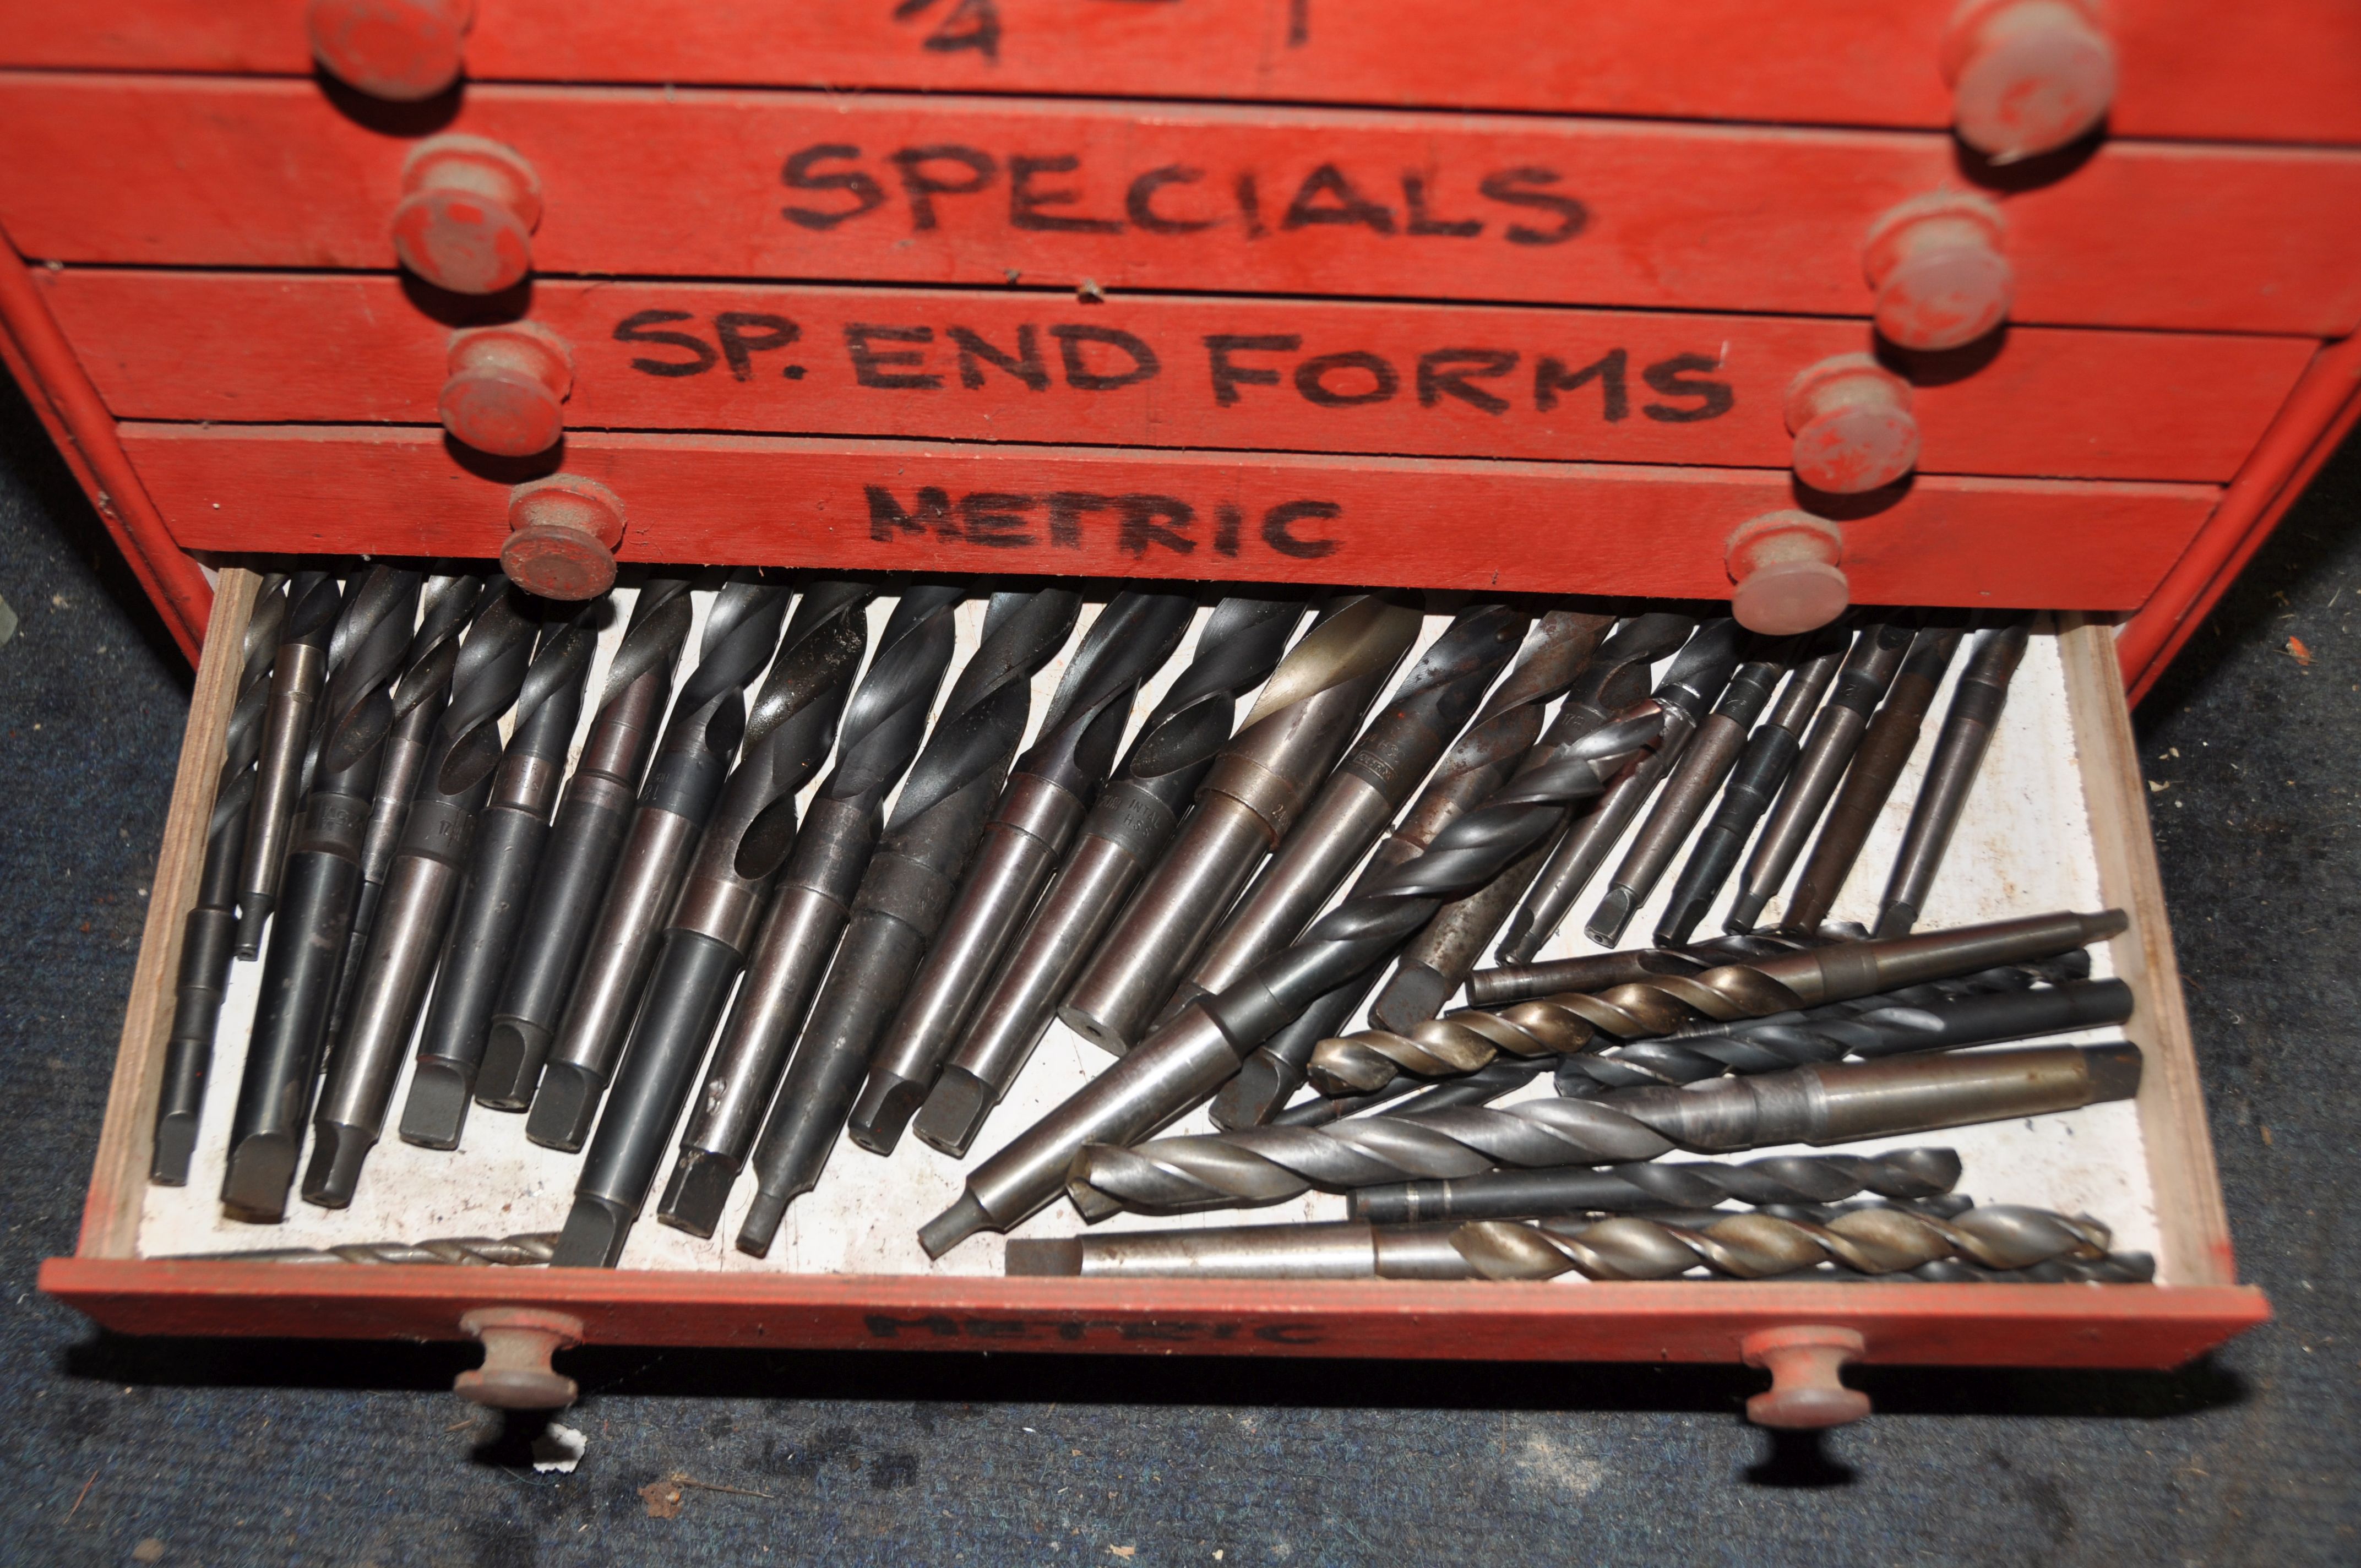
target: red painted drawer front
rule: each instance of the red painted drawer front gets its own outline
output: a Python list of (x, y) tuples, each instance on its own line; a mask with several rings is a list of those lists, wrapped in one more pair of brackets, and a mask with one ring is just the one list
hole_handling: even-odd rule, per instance
[[(466, 57), (478, 80), (768, 83), (1470, 107), (1872, 126), (1943, 126), (1951, 110), (1936, 57), (1953, 0), (1688, 0), (1680, 5), (1504, 0), (1476, 7), (1443, 0), (1187, 0), (1186, 4), (1125, 4), (1115, 0), (646, 0), (590, 5), (572, 0), (478, 0)], [(2118, 135), (2323, 142), (2361, 141), (2361, 10), (2347, 0), (2113, 0), (2106, 9), (2122, 63), (2112, 126)], [(311, 73), (299, 6), (291, 0), (110, 0), (92, 5), (20, 5), (0, 44), (0, 60), (23, 66)]]
[[(1727, 597), (1724, 543), (1738, 522), (1793, 502), (1785, 474), (1758, 470), (1205, 454), (686, 435), (580, 434), (566, 442), (566, 468), (611, 485), (631, 509), (621, 558), (838, 567), (1295, 580), (1691, 598)], [(461, 466), (439, 431), (127, 424), (124, 442), (176, 538), (188, 549), (485, 556), (505, 535), (506, 489)], [(1847, 523), (1846, 567), (1856, 602), (2111, 609), (2138, 605), (2188, 543), (2219, 493), (2206, 487), (1926, 477), (1877, 516)]]
[[(548, 197), (533, 255), (542, 271), (1042, 284), (1506, 301), (1858, 314), (1869, 302), (1858, 258), (1870, 220), (1905, 198), (1958, 178), (1949, 137), (1461, 116), (1033, 102), (511, 87), (470, 89), (452, 126), (512, 144), (534, 165)], [(41, 259), (279, 267), (391, 267), (387, 225), (408, 142), (345, 119), (311, 82), (88, 78), (0, 75), (0, 217), (21, 252)], [(2361, 316), (2353, 230), (2361, 209), (2361, 154), (2109, 143), (2070, 177), (2007, 198), (2021, 322), (2342, 334)]]
[[(1790, 458), (1783, 394), (1797, 370), (1870, 342), (1862, 322), (1634, 313), (1125, 296), (1086, 306), (1069, 294), (549, 281), (534, 286), (531, 316), (566, 337), (575, 355), (572, 428), (678, 429), (1777, 466)], [(36, 276), (115, 414), (131, 419), (434, 423), (449, 334), (391, 278), (74, 270)], [(2301, 339), (2016, 328), (1967, 375), (1938, 359), (1916, 399), (1927, 472), (2227, 481), (2258, 438), (2314, 351)]]

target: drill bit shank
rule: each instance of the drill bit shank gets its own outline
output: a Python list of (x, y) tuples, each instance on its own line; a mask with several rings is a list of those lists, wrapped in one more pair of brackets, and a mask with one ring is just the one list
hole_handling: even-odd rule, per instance
[(287, 611), (272, 667), (241, 864), (237, 895), (236, 957), (250, 960), (259, 956), (264, 925), (275, 907), (282, 863), (302, 791), (304, 764), (313, 736), (317, 707), (328, 673), (331, 634), (341, 609), (335, 579), (323, 572), (297, 573), (290, 583)]
[(1879, 936), (1904, 936), (1915, 926), (1971, 791), (2028, 641), (2029, 625), (2022, 619), (2007, 626), (1977, 634), (1917, 796), (1883, 901), (1877, 929)]

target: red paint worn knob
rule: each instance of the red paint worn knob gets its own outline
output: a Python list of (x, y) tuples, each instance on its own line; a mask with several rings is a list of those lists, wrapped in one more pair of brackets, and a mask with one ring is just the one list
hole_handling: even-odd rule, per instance
[(1910, 471), (1918, 457), (1920, 440), (1908, 384), (1864, 353), (1830, 356), (1803, 371), (1788, 388), (1784, 410), (1787, 427), (1793, 435), (1793, 468), (1806, 486), (1832, 494), (1855, 494), (1891, 484)]
[(1825, 1429), (1858, 1420), (1871, 1412), (1869, 1397), (1844, 1386), (1838, 1376), (1842, 1366), (1864, 1354), (1865, 1342), (1856, 1331), (1825, 1327), (1795, 1327), (1751, 1332), (1741, 1343), (1745, 1364), (1771, 1371), (1773, 1388), (1749, 1398), (1746, 1411), (1751, 1421), (1763, 1426), (1792, 1430)]
[(542, 214), (541, 185), (532, 168), (514, 150), (487, 138), (452, 133), (429, 138), (414, 150), (404, 164), (401, 198), (392, 219), (392, 237), (401, 263), (426, 281), (457, 293), (494, 293), (521, 280), (532, 268), (531, 236)]
[(578, 1392), (576, 1381), (555, 1372), (550, 1361), (555, 1351), (582, 1343), (583, 1323), (570, 1315), (526, 1308), (488, 1308), (470, 1311), (459, 1321), (462, 1331), (485, 1344), (485, 1360), (479, 1367), (458, 1375), (454, 1391), (472, 1402), (494, 1408), (530, 1410), (558, 1409), (573, 1403)]
[(451, 86), (461, 71), (463, 40), (472, 20), (473, 0), (310, 0), (305, 16), (311, 48), (321, 65), (340, 81), (372, 96), (401, 103), (433, 98)]
[(2000, 247), (2006, 225), (1998, 206), (1984, 198), (1962, 192), (1938, 192), (1908, 200), (1885, 214), (1872, 226), (1863, 253), (1864, 273), (1876, 296), (1875, 317), (1878, 331), (1891, 342), (1907, 348), (1931, 350), (1957, 347), (1990, 333), (2006, 318), (2013, 299), (2014, 271)]
[(456, 332), (448, 342), (448, 376), (438, 402), (442, 423), (456, 439), (479, 451), (507, 456), (527, 456), (545, 450), (558, 442), (564, 432), (563, 405), (573, 387), (570, 348), (558, 334), (534, 323), (525, 322)]
[(2091, 130), (2106, 114), (2116, 86), (2116, 55), (2093, 6), (2083, 0), (1962, 0), (1946, 31), (1940, 60), (1944, 78), (1954, 90), (1954, 126), (1961, 140), (2002, 164), (2064, 147)]
[(590, 599), (610, 588), (616, 576), (615, 552), (624, 533), (625, 511), (620, 499), (604, 486), (580, 476), (561, 475), (517, 487), (511, 493), (509, 514), (511, 532), (500, 552), (501, 568), (510, 579), (529, 593), (553, 599), (573, 601)]
[(1768, 513), (1742, 524), (1728, 540), (1725, 566), (1733, 584), (1732, 614), (1745, 629), (1768, 635), (1792, 635), (1825, 626), (1845, 611), (1850, 602), (1849, 582), (1839, 565), (1843, 552), (1842, 532), (1835, 523), (1797, 510)]

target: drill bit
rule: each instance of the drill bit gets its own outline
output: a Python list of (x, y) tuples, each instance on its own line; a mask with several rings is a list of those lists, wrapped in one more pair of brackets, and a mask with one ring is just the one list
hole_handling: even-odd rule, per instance
[(658, 1206), (660, 1222), (702, 1237), (711, 1236), (780, 1082), (813, 993), (833, 954), (884, 828), (883, 803), (912, 764), (955, 648), (954, 611), (967, 595), (956, 585), (919, 583), (906, 585), (883, 632), (878, 649), (844, 713), (836, 764), (812, 801), (782, 870), (706, 1080), (683, 1134), (677, 1165)]
[(642, 779), (662, 720), (677, 663), (692, 623), (691, 584), (682, 576), (655, 576), (639, 588), (577, 763), (551, 827), (526, 914), (491, 1021), (475, 1090), (477, 1104), (505, 1111), (523, 1111), (531, 1104), (557, 1023), (572, 990), (629, 828)]
[(742, 574), (717, 592), (708, 609), (697, 665), (685, 680), (651, 765), (569, 1004), (546, 1058), (528, 1117), (527, 1135), (532, 1141), (569, 1153), (578, 1151), (590, 1133), (604, 1091), (620, 1054), (653, 959), (656, 936), (677, 894), (745, 725), (744, 688), (768, 665), (778, 645), (792, 594), (784, 580)]
[(343, 653), (325, 692), (322, 741), (312, 794), (288, 854), (280, 905), (271, 929), (227, 1147), (221, 1199), (232, 1217), (272, 1224), (284, 1218), (361, 879), (362, 852), (393, 714), (391, 689), (411, 637), (420, 597), (420, 575), (379, 565), (357, 576), (331, 642)]
[(1961, 630), (1949, 627), (1930, 627), (1919, 631), (1885, 698), (1865, 732), (1786, 906), (1783, 924), (1807, 927), (1825, 917), (1840, 893), (1861, 848), (1914, 751), (1925, 718), (1961, 640)]
[(1708, 911), (1739, 862), (1747, 840), (1788, 776), (1802, 748), (1801, 734), (1830, 686), (1846, 657), (1846, 639), (1835, 634), (1832, 646), (1798, 663), (1791, 671), (1766, 718), (1754, 729), (1714, 812), (1700, 831), (1654, 934), (1659, 948), (1685, 944)]
[(2119, 934), (2127, 924), (2119, 910), (2087, 916), (2065, 914), (2028, 917), (1900, 938), (1841, 943), (1724, 965), (1694, 976), (1664, 975), (1609, 989), (1595, 994), (1563, 993), (1494, 1010), (1466, 1009), (1416, 1026), (1405, 1035), (1376, 1030), (1323, 1041), (1314, 1052), (1311, 1079), (1325, 1093), (1367, 1093), (1405, 1069), (1422, 1077), (1476, 1069), (1502, 1051), (1521, 1056), (1567, 1055), (1594, 1049), (1602, 1034), (1612, 1043), (1670, 1035), (1696, 1018), (1728, 1022), (1760, 1017), (2055, 955)]
[(928, 949), (1022, 740), (1030, 707), (1030, 678), (1062, 648), (1078, 618), (1082, 597), (1070, 589), (996, 593), (986, 617), (982, 645), (958, 676), (925, 748), (911, 771), (860, 889), (840, 948), (793, 1056), (785, 1082), (752, 1159), (760, 1185), (735, 1244), (757, 1256), (766, 1254), (788, 1204), (814, 1188), (859, 1094), (879, 1034)]
[(796, 841), (795, 797), (826, 761), (867, 644), (866, 607), (878, 589), (863, 582), (822, 580), (808, 584), (747, 720), (745, 738), (668, 925), (640, 1012), (584, 1162), (555, 1261), (565, 1266), (615, 1266), (641, 1211), (745, 956), (769, 883)]
[(1867, 930), (1854, 922), (1832, 922), (1811, 933), (1784, 930), (1727, 935), (1681, 948), (1629, 949), (1477, 970), (1467, 978), (1467, 993), (1471, 1005), (1484, 1007), (1573, 992), (1592, 992), (1665, 975), (1692, 976), (1719, 966), (1840, 942), (1867, 939)]
[(539, 618), (537, 607), (503, 579), (497, 579), (478, 606), (454, 663), (448, 701), (427, 751), (383, 895), (382, 916), (361, 963), (349, 1025), (333, 1057), (314, 1117), (314, 1147), (301, 1187), (304, 1201), (323, 1208), (348, 1206), (366, 1160), (380, 1134), (425, 992), (441, 949), (478, 816), (488, 800), (501, 751), (498, 725), (523, 685)]
[(1543, 1063), (1505, 1056), (1474, 1073), (1428, 1085), (1404, 1076), (1367, 1095), (1331, 1097), (1315, 1093), (1268, 1118), (1268, 1124), (1289, 1126), (1322, 1126), (1387, 1105), (1378, 1114), (1403, 1114), (1462, 1104), (1487, 1104), (1527, 1085), (1543, 1070)]
[(285, 574), (269, 574), (258, 585), (241, 644), (242, 664), (228, 723), (195, 901), (184, 919), (174, 1011), (158, 1101), (149, 1180), (167, 1186), (184, 1186), (201, 1117), (222, 1003), (236, 945), (236, 895), (271, 671), (288, 608)]
[(249, 961), (259, 956), (264, 926), (274, 908), (287, 842), (302, 793), (304, 765), (313, 736), (317, 705), (328, 673), (330, 638), (340, 611), (340, 595), (335, 577), (324, 572), (295, 573), (288, 587), (288, 607), (273, 662), (236, 892), (236, 955)]
[(1348, 1195), (1349, 1217), (1382, 1224), (1565, 1216), (1585, 1213), (1712, 1208), (1728, 1201), (1755, 1205), (1831, 1203), (1866, 1192), (1889, 1200), (1917, 1200), (1949, 1193), (1960, 1179), (1962, 1164), (1954, 1150), (1921, 1147), (1862, 1155), (1776, 1156), (1742, 1163), (1642, 1161), (1603, 1167), (1491, 1171), (1466, 1178), (1357, 1189)]
[(1306, 607), (1301, 600), (1235, 596), (1222, 599), (1207, 616), (1190, 663), (1158, 703), (1083, 827), (1055, 881), (982, 1000), (965, 1038), (947, 1064), (915, 1127), (922, 1141), (961, 1158), (1055, 1018), (1056, 1006), (1147, 869), (1157, 861), (1179, 825), (1181, 812), (1231, 737), (1236, 699), (1269, 678)]
[[(2125, 1251), (2110, 1253), (2102, 1258), (2058, 1257), (2020, 1269), (1991, 1268), (1958, 1258), (1936, 1260), (1896, 1277), (1924, 1282), (1947, 1283), (2026, 1283), (2139, 1284), (2153, 1283), (2158, 1266), (2151, 1253)], [(1834, 1279), (1866, 1279), (1879, 1277), (1830, 1266), (1814, 1273)]]
[(2004, 704), (2009, 686), (2027, 646), (2029, 625), (2022, 620), (1976, 635), (1922, 784), (1882, 903), (1877, 932), (1880, 936), (1904, 936), (1913, 928), (1944, 856)]
[(1463, 1106), (1411, 1115), (1360, 1117), (1317, 1128), (1272, 1126), (1150, 1141), (1133, 1147), (1088, 1143), (1072, 1158), (1068, 1190), (1087, 1221), (1123, 1210), (1169, 1215), (1277, 1202), (1304, 1193), (1472, 1177), (1493, 1169), (1615, 1165), (1651, 1160), (1675, 1148), (1719, 1154), (1799, 1142), (1820, 1146), (2026, 1117), (2132, 1097), (2143, 1063), (2138, 1047), (2120, 1044), (2097, 1047), (2049, 1047), (1807, 1066), (1757, 1077), (1723, 1078), (1684, 1088), (1627, 1089), (1596, 1101), (1537, 1099), (1501, 1108)]
[(1890, 685), (1914, 640), (1914, 630), (1904, 621), (1881, 621), (1861, 628), (1836, 676), (1828, 699), (1816, 716), (1746, 866), (1725, 928), (1732, 932), (1752, 931), (1766, 904), (1777, 895), (1852, 758), (1873, 709)]
[(406, 1142), (446, 1151), (458, 1147), (498, 996), (525, 911), (578, 718), (605, 601), (594, 600), (567, 620), (547, 620), (514, 707), (510, 737), (494, 779), (490, 799), (479, 817), (464, 883), (419, 1044), (399, 1132)]
[(1062, 675), (1038, 737), (1016, 762), (961, 886), (884, 1040), (848, 1124), (853, 1140), (875, 1154), (890, 1154), (910, 1119), (935, 1087), (943, 1063), (1005, 949), (1022, 928), (1048, 880), (1115, 762), (1137, 688), (1170, 658), (1194, 611), (1188, 595), (1126, 592), (1116, 596), (1093, 623)]
[(1121, 1053), (1156, 1014), (1257, 866), (1294, 830), (1307, 796), (1335, 763), (1389, 674), (1410, 650), (1423, 622), (1419, 611), (1378, 594), (1348, 597), (1316, 624), (1281, 662), (1236, 734), (1217, 758), (1166, 858), (1147, 879), (1061, 1006), (1060, 1018), (1093, 1043)]
[(498, 1237), (466, 1236), (408, 1242), (346, 1244), (326, 1247), (296, 1247), (173, 1255), (154, 1260), (170, 1262), (260, 1262), (291, 1264), (444, 1265), (465, 1266), (532, 1266), (550, 1264), (558, 1234), (544, 1232)]
[(1745, 635), (1733, 620), (1706, 620), (1675, 660), (1653, 695), (1664, 714), (1662, 738), (1576, 819), (1552, 852), (1507, 929), (1499, 951), (1505, 961), (1525, 962), (1547, 942), (1658, 784), (1677, 765), (1707, 714), (1737, 669)]

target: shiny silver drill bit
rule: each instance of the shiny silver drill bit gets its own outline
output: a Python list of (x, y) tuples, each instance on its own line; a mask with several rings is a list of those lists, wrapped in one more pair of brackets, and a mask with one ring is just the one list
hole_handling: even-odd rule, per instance
[(498, 1237), (464, 1236), (421, 1241), (347, 1244), (326, 1247), (299, 1247), (179, 1255), (155, 1260), (177, 1262), (264, 1262), (276, 1264), (440, 1265), (465, 1266), (532, 1266), (550, 1264), (558, 1234), (544, 1232)]
[(1680, 948), (1627, 949), (1476, 970), (1468, 977), (1466, 991), (1471, 1006), (1487, 1007), (1571, 992), (1593, 992), (1666, 975), (1693, 976), (1721, 966), (1839, 942), (1867, 940), (1868, 931), (1857, 923), (1832, 922), (1811, 933), (1783, 930), (1729, 934)]
[(1429, 1084), (1400, 1076), (1383, 1088), (1366, 1095), (1331, 1097), (1313, 1093), (1269, 1118), (1268, 1124), (1292, 1126), (1320, 1126), (1372, 1111), (1388, 1115), (1405, 1114), (1453, 1105), (1487, 1104), (1527, 1085), (1545, 1070), (1543, 1063), (1505, 1056), (1474, 1073)]
[(1600, 1212), (1626, 1212), (1669, 1209), (1709, 1209), (1730, 1201), (1752, 1205), (1834, 1202), (1866, 1192), (1892, 1200), (1921, 1199), (1951, 1192), (1962, 1171), (1957, 1152), (1941, 1148), (1909, 1148), (1868, 1155), (1777, 1156), (1741, 1163), (1644, 1161), (1601, 1167), (1491, 1171), (1466, 1178), (1356, 1189), (1348, 1196), (1349, 1217), (1383, 1224), (1506, 1218), (1541, 1218)]
[(2026, 649), (2030, 627), (2022, 618), (2010, 625), (1977, 633), (1917, 795), (1883, 901), (1876, 932), (1882, 936), (1905, 935), (1914, 927), (1952, 836), (2005, 702), (2009, 685)]
[(303, 770), (314, 727), (317, 705), (328, 674), (331, 634), (341, 607), (335, 578), (322, 571), (294, 574), (287, 591), (289, 603), (272, 667), (237, 889), (236, 957), (250, 960), (259, 956), (264, 925), (274, 908), (286, 846), (302, 795)]

